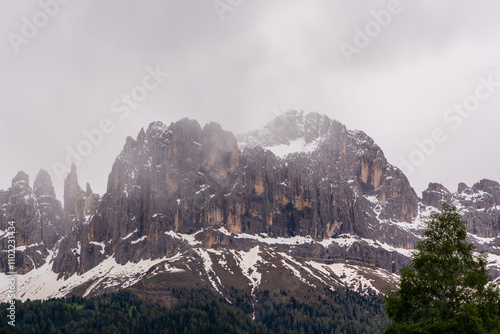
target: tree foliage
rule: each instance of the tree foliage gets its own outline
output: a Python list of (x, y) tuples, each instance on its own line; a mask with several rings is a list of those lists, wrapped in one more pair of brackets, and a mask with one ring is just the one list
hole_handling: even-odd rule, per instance
[(474, 245), (466, 241), (467, 234), (466, 225), (454, 207), (443, 204), (443, 212), (434, 216), (427, 222), (428, 228), (424, 234), (423, 240), (418, 243), (416, 251), (409, 266), (401, 270), (401, 279), (398, 289), (391, 292), (384, 298), (384, 307), (391, 322), (386, 328), (386, 333), (500, 333), (500, 324), (498, 314), (499, 293), (496, 286), (490, 282), (487, 267), (487, 256), (485, 252), (477, 253)]
[(254, 320), (249, 316), (220, 300), (208, 299), (198, 299), (180, 304), (170, 309), (162, 306), (140, 300), (129, 293), (121, 291), (113, 294), (86, 299), (74, 296), (63, 299), (52, 299), (45, 301), (37, 301), (16, 302), (16, 327), (8, 326), (6, 319), (6, 304), (0, 304), (0, 328), (5, 328), (15, 333), (30, 334), (60, 334), (65, 333), (98, 334), (113, 333), (127, 334), (138, 333), (144, 334), (153, 333), (189, 333), (193, 334), (239, 333), (256, 333), (263, 334), (271, 332), (259, 322)]
[[(235, 303), (229, 304), (219, 295), (203, 290), (182, 291), (178, 289), (170, 289), (179, 302), (169, 307), (156, 304), (126, 291), (122, 291), (90, 298), (83, 298), (74, 296), (58, 299), (16, 302), (16, 328), (7, 324), (7, 304), (0, 302), (0, 334), (19, 333), (25, 334), (38, 333), (56, 334), (63, 333), (131, 333), (273, 333), (299, 334), (304, 333), (341, 333), (350, 334), (361, 333), (370, 334), (379, 333), (387, 321), (378, 296), (366, 296), (347, 289), (331, 290), (327, 288), (315, 291), (317, 297), (305, 302), (290, 295), (290, 291), (280, 290), (272, 291), (264, 290), (255, 305), (255, 320), (251, 316), (254, 311), (252, 304), (253, 298), (248, 292), (231, 287), (230, 294)], [(186, 300), (179, 299), (186, 296)]]

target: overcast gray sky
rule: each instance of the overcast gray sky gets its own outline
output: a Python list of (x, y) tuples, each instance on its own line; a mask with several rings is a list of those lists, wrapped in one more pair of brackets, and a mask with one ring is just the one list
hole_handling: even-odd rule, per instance
[[(460, 180), (470, 185), (483, 178), (500, 180), (498, 145), (500, 141), (500, 87), (484, 81), (500, 81), (500, 19), (500, 2), (493, 0), (468, 1), (450, 0), (395, 1), (203, 0), (186, 1), (74, 0), (4, 1), (0, 13), (0, 96), (1, 100), (0, 145), (0, 189), (7, 189), (18, 170), (30, 173), (32, 183), (40, 167), (50, 171), (61, 200), (63, 183), (54, 169), (54, 161), (64, 166), (68, 148), (76, 150), (86, 138), (82, 132), (98, 128), (102, 121), (108, 133), (99, 138), (78, 166), (81, 186), (88, 180), (96, 192), (104, 193), (108, 174), (128, 135), (136, 136), (141, 127), (157, 120), (167, 123), (186, 117), (195, 118), (202, 124), (213, 120), (236, 134), (260, 127), (287, 108), (318, 112), (340, 121), (349, 128), (365, 131), (382, 148), (390, 162), (399, 166), (402, 158), (419, 163), (409, 177), (418, 194), (432, 181), (441, 182), (453, 192)], [(469, 111), (446, 110), (467, 102)], [(439, 142), (427, 140), (437, 131)], [(168, 77), (161, 73), (151, 77), (153, 71), (170, 73)], [(428, 143), (419, 149), (415, 140)], [(132, 101), (121, 100), (134, 93)], [(361, 36), (359, 30), (367, 32), (372, 36)]]

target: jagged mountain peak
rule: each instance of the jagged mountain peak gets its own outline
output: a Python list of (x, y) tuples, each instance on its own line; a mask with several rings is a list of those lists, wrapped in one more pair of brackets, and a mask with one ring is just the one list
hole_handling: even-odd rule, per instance
[(86, 189), (85, 192), (86, 196), (88, 196), (92, 194), (93, 194), (92, 188), (91, 187), (89, 183), (87, 181), (86, 185)]
[(449, 193), (447, 194), (451, 194), (451, 193), (446, 187), (439, 183), (438, 183), (433, 182), (429, 183), (427, 190), (431, 191)]
[(497, 193), (500, 186), (499, 182), (487, 179), (483, 179), (473, 185), (472, 188), (477, 190), (486, 192), (490, 193), (494, 192)]
[(320, 136), (325, 135), (332, 121), (327, 116), (312, 112), (307, 113), (301, 110), (290, 110), (272, 119), (266, 126), (259, 130), (254, 130), (245, 134), (241, 134), (237, 136), (238, 142), (240, 149), (247, 147), (252, 148), (258, 146), (266, 148), (280, 146), (291, 146), (292, 150), (301, 146), (310, 145), (315, 141), (319, 141)]
[(199, 133), (202, 131), (202, 126), (197, 122), (199, 121), (185, 117), (173, 123), (171, 123), (170, 128), (171, 131), (177, 133), (181, 133), (184, 135), (191, 135)]
[(341, 123), (317, 112), (306, 112), (302, 110), (289, 110), (273, 119), (261, 129), (254, 130), (244, 134), (237, 135), (238, 145), (240, 149), (257, 147), (258, 146), (271, 151), (277, 156), (283, 158), (288, 155), (294, 153), (311, 153), (321, 148), (326, 149), (337, 146), (340, 140), (349, 139), (342, 144), (350, 146), (339, 148), (345, 153), (355, 154), (359, 156), (371, 154), (385, 160), (383, 152), (367, 134), (359, 130), (349, 130)]
[(65, 179), (64, 188), (64, 213), (71, 223), (70, 225), (73, 226), (79, 222), (84, 221), (86, 216), (88, 216), (90, 212), (99, 200), (99, 196), (93, 193), (90, 184), (86, 182), (86, 189), (82, 190), (78, 180), (76, 164), (72, 164), (71, 171)]
[[(169, 126), (160, 121), (156, 121), (151, 123), (150, 123), (144, 135), (145, 138), (154, 139), (165, 139), (168, 134), (171, 133), (170, 127), (171, 127), (173, 123)], [(141, 137), (141, 131), (138, 136), (138, 140), (137, 140), (139, 143), (139, 137)]]
[(38, 197), (44, 196), (48, 196), (54, 198), (56, 198), (56, 196), (52, 181), (50, 175), (46, 170), (42, 169), (41, 169), (37, 175), (35, 179), (33, 188), (35, 193)]
[(458, 185), (457, 189), (457, 193), (461, 193), (467, 190), (468, 189), (470, 189), (468, 185), (462, 182), (461, 181)]
[(23, 171), (19, 171), (16, 175), (12, 180), (12, 188), (23, 187), (29, 187), (29, 175)]

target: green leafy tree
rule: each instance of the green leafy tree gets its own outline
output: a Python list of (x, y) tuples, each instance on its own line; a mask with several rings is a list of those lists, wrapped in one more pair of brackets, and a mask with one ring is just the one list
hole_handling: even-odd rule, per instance
[(487, 256), (485, 252), (477, 253), (474, 245), (466, 242), (466, 224), (453, 206), (443, 204), (443, 212), (434, 216), (427, 223), (428, 229), (419, 243), (409, 266), (401, 270), (401, 280), (398, 288), (390, 292), (383, 301), (386, 312), (391, 321), (384, 331), (387, 333), (500, 333), (500, 324), (498, 314), (499, 293), (496, 285), (490, 283), (487, 267)]

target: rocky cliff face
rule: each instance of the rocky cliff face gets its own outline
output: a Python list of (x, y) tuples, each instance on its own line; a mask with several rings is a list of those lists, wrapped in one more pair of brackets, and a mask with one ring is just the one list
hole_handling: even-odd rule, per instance
[[(9, 226), (15, 227), (16, 253), (16, 268), (18, 273), (26, 273), (43, 265), (49, 253), (55, 246), (60, 237), (63, 215), (61, 203), (56, 198), (53, 186), (49, 175), (45, 170), (41, 170), (34, 181), (34, 191), (29, 184), (29, 175), (20, 171), (12, 181), (12, 186), (0, 196), (1, 213), (0, 218), (0, 229), (2, 233), (0, 240), (1, 250), (8, 250), (6, 234)], [(0, 252), (0, 266), (3, 271), (7, 271), (7, 252)]]
[[(299, 188), (287, 188), (285, 198), (301, 199), (308, 198), (308, 206), (318, 213), (317, 218), (309, 217), (315, 223), (305, 222), (308, 227), (317, 230), (305, 232), (316, 238), (330, 237), (338, 233), (354, 233), (363, 237), (376, 238), (393, 245), (390, 238), (370, 227), (382, 220), (412, 221), (418, 214), (418, 197), (402, 172), (388, 163), (381, 149), (362, 131), (349, 131), (340, 123), (318, 114), (292, 111), (277, 118), (263, 130), (240, 136), (241, 147), (259, 145), (283, 156), (279, 160), (282, 167), (287, 172), (286, 179), (291, 179), (293, 185), (301, 184)], [(301, 189), (307, 189), (310, 193), (291, 193)], [(303, 212), (303, 206), (299, 199), (299, 211)], [(298, 152), (294, 152), (298, 142), (301, 146)], [(402, 243), (411, 244), (411, 240), (406, 240)]]
[[(283, 158), (259, 146), (250, 148), (248, 144), (239, 151), (235, 137), (215, 123), (208, 124), (203, 128), (195, 121), (184, 119), (168, 126), (158, 122), (151, 124), (146, 131), (142, 130), (135, 140), (129, 137), (109, 176), (108, 190), (95, 212), (82, 227), (84, 237), (66, 244), (66, 248), (55, 261), (55, 271), (71, 268), (82, 274), (112, 254), (119, 264), (150, 258), (155, 259), (177, 251), (176, 246), (164, 232), (171, 231), (188, 234), (210, 227), (223, 227), (231, 233), (266, 234), (272, 237), (308, 236), (319, 241), (345, 234), (353, 234), (363, 238), (375, 239), (397, 247), (412, 248), (417, 240), (414, 235), (400, 231), (392, 224), (379, 225), (381, 220), (410, 221), (418, 215), (418, 198), (404, 175), (388, 163), (379, 147), (365, 133), (347, 130), (342, 124), (317, 114), (303, 114), (289, 113), (286, 122), (291, 123), (290, 117), (300, 118), (292, 123), (299, 124), (301, 128), (279, 127), (280, 122), (274, 120), (275, 138), (270, 133), (263, 137), (266, 141), (286, 145), (287, 141), (305, 140), (307, 146), (312, 143), (316, 146), (308, 152), (296, 152)], [(66, 182), (65, 211), (67, 218), (81, 220), (83, 216), (84, 198), (73, 169)], [(75, 249), (81, 246), (79, 261), (68, 249)], [(386, 267), (391, 267), (392, 259), (387, 259)], [(360, 255), (358, 261), (364, 262), (365, 258)]]
[(97, 248), (97, 253), (99, 253), (99, 247), (89, 243), (89, 233), (88, 224), (92, 216), (96, 215), (101, 200), (99, 195), (93, 193), (89, 183), (86, 184), (86, 189), (84, 192), (79, 184), (77, 175), (76, 166), (72, 165), (71, 170), (65, 180), (64, 187), (64, 218), (63, 227), (60, 232), (62, 236), (55, 255), (51, 260), (53, 270), (58, 274), (58, 278), (67, 278), (77, 272), (83, 274), (88, 266), (93, 267), (103, 260), (103, 257), (92, 258), (90, 264), (88, 259), (82, 251), (91, 252)]
[[(500, 232), (500, 184), (495, 181), (483, 179), (470, 187), (463, 183), (459, 183), (457, 192), (452, 193), (442, 185), (435, 183), (430, 183), (428, 188), (423, 193), (422, 202), (426, 205), (439, 209), (445, 203), (455, 206), (468, 223), (468, 229), (474, 235), (480, 238), (496, 238)], [(484, 247), (483, 243), (480, 243), (480, 248)], [(496, 253), (494, 249), (489, 251)]]
[[(453, 194), (440, 184), (431, 183), (420, 200), (402, 172), (387, 161), (381, 149), (364, 132), (347, 130), (343, 124), (318, 114), (291, 111), (278, 117), (263, 129), (236, 137), (213, 122), (202, 127), (194, 120), (184, 119), (168, 125), (156, 121), (134, 139), (129, 136), (109, 175), (106, 194), (101, 197), (93, 193), (88, 183), (84, 191), (80, 186), (75, 165), (65, 181), (64, 210), (56, 199), (48, 174), (42, 171), (37, 177), (32, 191), (27, 174), (18, 173), (9, 190), (0, 192), (0, 229), (5, 230), (8, 222), (14, 219), (19, 227), (19, 246), (27, 246), (18, 252), (24, 273), (39, 275), (33, 269), (47, 263), (45, 274), (67, 284), (49, 296), (67, 294), (80, 285), (87, 284), (85, 296), (127, 286), (159, 272), (172, 273), (188, 272), (205, 278), (215, 290), (223, 294), (225, 284), (236, 284), (222, 274), (223, 270), (242, 273), (254, 294), (262, 280), (263, 270), (291, 272), (303, 284), (334, 286), (353, 283), (353, 277), (358, 277), (357, 286), (362, 291), (364, 284), (374, 289), (395, 280), (394, 274), (406, 263), (425, 226), (423, 222), (440, 209), (444, 202), (457, 206), (469, 223), (471, 238), (480, 248), (496, 254), (500, 224), (500, 186), (497, 182), (484, 180), (470, 187), (460, 183), (457, 192)], [(33, 288), (26, 282), (26, 295)], [(5, 270), (5, 251), (1, 262)]]

